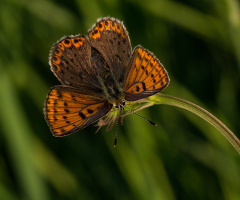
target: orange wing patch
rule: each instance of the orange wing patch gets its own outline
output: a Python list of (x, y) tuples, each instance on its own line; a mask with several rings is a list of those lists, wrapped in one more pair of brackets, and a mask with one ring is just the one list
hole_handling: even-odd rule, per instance
[[(118, 31), (116, 32), (121, 33), (122, 31), (122, 28), (120, 24), (119, 26), (119, 22), (115, 21), (113, 21), (110, 19), (105, 21), (100, 21), (95, 25), (94, 29), (90, 32), (89, 33), (89, 37), (95, 39), (99, 38), (101, 37), (101, 33), (105, 30), (109, 30)], [(122, 37), (124, 37), (126, 36), (122, 33)]]
[(126, 100), (131, 101), (135, 101), (152, 95), (159, 92), (165, 88), (168, 84), (169, 82), (169, 78), (167, 72), (163, 66), (157, 58), (149, 51), (145, 49), (140, 46), (137, 46), (134, 51), (131, 59), (129, 73), (127, 81), (125, 88), (126, 88)]
[(80, 91), (67, 86), (56, 86), (50, 90), (45, 103), (45, 107), (44, 112), (46, 120), (54, 136), (64, 136), (72, 133), (84, 128), (99, 119), (105, 115), (110, 111), (112, 107), (109, 103), (91, 95), (83, 94)]

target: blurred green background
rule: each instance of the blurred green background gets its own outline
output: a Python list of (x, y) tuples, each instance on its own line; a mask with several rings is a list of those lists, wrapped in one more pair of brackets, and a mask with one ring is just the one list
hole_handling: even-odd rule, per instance
[(155, 105), (138, 113), (157, 123), (159, 127), (154, 127), (135, 115), (130, 115), (125, 118), (124, 125), (119, 127), (118, 142), (117, 148), (113, 148), (115, 128), (105, 133), (104, 128), (96, 135), (96, 126), (90, 126), (80, 132), (64, 138), (53, 137), (44, 119), (43, 110), (44, 100), (50, 87), (60, 84), (50, 69), (48, 62), (49, 51), (54, 43), (65, 35), (86, 34), (99, 17), (111, 16), (123, 21), (128, 31), (133, 47), (139, 44), (153, 52), (160, 60), (168, 71), (171, 79), (170, 85), (162, 92), (188, 100), (205, 108), (221, 120), (240, 138), (240, 6), (238, 0), (203, 0), (199, 1), (185, 0), (133, 0), (129, 1), (123, 0), (69, 0), (1, 0), (0, 5), (0, 199), (7, 200), (28, 199), (32, 200), (65, 199), (153, 199), (162, 200), (187, 199), (236, 200), (240, 199), (240, 157), (235, 150), (220, 133), (200, 118), (184, 110), (164, 105)]

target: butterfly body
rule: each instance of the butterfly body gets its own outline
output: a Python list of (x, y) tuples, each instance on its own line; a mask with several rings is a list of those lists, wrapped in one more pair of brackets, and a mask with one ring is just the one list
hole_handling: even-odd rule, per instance
[(98, 77), (100, 83), (101, 83), (103, 91), (103, 98), (104, 98), (110, 103), (114, 105), (119, 105), (124, 99), (125, 98), (124, 91), (122, 83), (116, 81), (113, 76), (110, 70), (107, 70), (101, 73)]
[(130, 40), (127, 32), (122, 22), (113, 18), (101, 18), (88, 32), (88, 37), (81, 35), (62, 37), (53, 47), (49, 61), (52, 70), (59, 80), (64, 85), (53, 87), (49, 92), (46, 99), (44, 109), (45, 118), (54, 136), (64, 136), (82, 129), (106, 115), (110, 111), (113, 106), (120, 108), (124, 106), (126, 101), (135, 101), (150, 96), (159, 92), (165, 88), (169, 82), (168, 74), (158, 59), (149, 51), (139, 45), (132, 51)]

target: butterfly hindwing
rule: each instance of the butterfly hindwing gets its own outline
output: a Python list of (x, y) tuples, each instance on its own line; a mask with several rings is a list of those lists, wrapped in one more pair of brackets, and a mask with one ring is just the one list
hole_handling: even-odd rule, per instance
[(54, 136), (65, 136), (84, 128), (89, 125), (96, 121), (108, 113), (111, 109), (112, 105), (98, 97), (94, 96), (84, 93), (78, 89), (67, 86), (54, 86), (49, 92), (45, 102), (45, 106), (44, 110), (45, 118)]
[(127, 31), (124, 26), (123, 23), (116, 19), (107, 17), (109, 18), (102, 18), (88, 31), (89, 41), (92, 47), (96, 49), (100, 52), (112, 72), (114, 79), (120, 83), (125, 81), (127, 69), (129, 65), (131, 54), (132, 53), (130, 40)]
[(159, 92), (165, 88), (168, 84), (170, 80), (169, 79), (167, 72), (163, 66), (160, 62), (154, 55), (154, 54), (139, 45), (134, 49), (133, 54), (131, 58), (130, 66), (125, 86), (125, 95), (126, 93), (125, 99), (129, 101), (135, 101), (155, 94)]

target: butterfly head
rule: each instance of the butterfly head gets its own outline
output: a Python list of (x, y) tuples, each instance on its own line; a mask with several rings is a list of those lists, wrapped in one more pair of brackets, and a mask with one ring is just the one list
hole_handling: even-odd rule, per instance
[(117, 108), (123, 110), (123, 109), (125, 105), (125, 100), (121, 100), (123, 101), (119, 104), (112, 104)]

